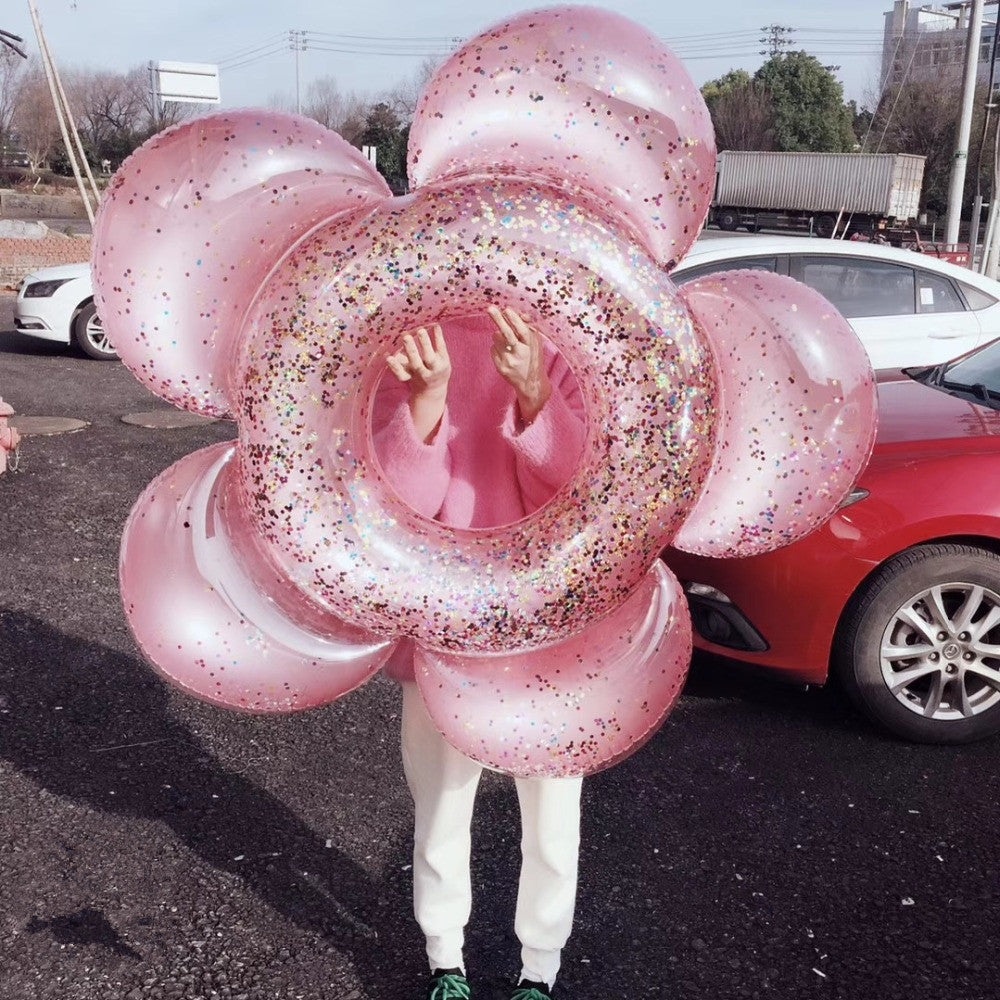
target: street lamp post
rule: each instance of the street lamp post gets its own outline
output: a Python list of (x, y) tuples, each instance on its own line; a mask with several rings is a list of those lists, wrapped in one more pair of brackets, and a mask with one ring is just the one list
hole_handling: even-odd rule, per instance
[(953, 244), (958, 241), (962, 205), (968, 158), (968, 150), (979, 59), (980, 40), (983, 18), (984, 0), (972, 0), (969, 21), (963, 82), (961, 109), (949, 190), (945, 243)]

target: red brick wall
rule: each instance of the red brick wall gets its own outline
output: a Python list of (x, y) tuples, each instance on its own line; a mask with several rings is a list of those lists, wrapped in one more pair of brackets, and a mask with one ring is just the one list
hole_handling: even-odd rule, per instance
[(60, 237), (51, 236), (40, 239), (0, 238), (0, 289), (16, 288), (24, 276), (36, 268), (62, 264), (88, 261), (90, 256), (90, 239), (79, 237)]

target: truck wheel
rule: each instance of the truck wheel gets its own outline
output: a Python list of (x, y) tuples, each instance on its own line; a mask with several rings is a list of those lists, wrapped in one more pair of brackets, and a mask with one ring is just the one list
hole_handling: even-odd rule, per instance
[(852, 701), (870, 717), (898, 737), (924, 743), (966, 743), (1000, 732), (1000, 557), (990, 551), (963, 544), (939, 543), (914, 546), (886, 562), (856, 595), (837, 631), (831, 665)]
[(737, 210), (729, 208), (718, 209), (715, 215), (716, 222), (721, 230), (732, 232), (736, 230), (740, 223), (740, 217)]
[(821, 239), (828, 239), (833, 236), (836, 226), (836, 221), (834, 217), (829, 215), (820, 215), (815, 222), (815, 232)]

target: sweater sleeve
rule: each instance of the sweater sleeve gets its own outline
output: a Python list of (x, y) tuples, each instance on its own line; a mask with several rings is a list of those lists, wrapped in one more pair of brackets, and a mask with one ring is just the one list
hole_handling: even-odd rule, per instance
[(443, 504), (451, 477), (451, 457), (448, 445), (450, 427), (447, 407), (434, 438), (428, 445), (418, 438), (409, 408), (407, 388), (390, 377), (384, 377), (377, 391), (373, 407), (373, 440), (376, 454), (390, 483), (404, 501), (425, 517), (437, 517)]
[(582, 397), (575, 376), (560, 355), (553, 353), (548, 364), (548, 373), (552, 389), (550, 398), (529, 426), (520, 429), (516, 401), (506, 409), (501, 432), (514, 451), (519, 485), (528, 511), (540, 508), (576, 471), (583, 448), (585, 429), (585, 416)]

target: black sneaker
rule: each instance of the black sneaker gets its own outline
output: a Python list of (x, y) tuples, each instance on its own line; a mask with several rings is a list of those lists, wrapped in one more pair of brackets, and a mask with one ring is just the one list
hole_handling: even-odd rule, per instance
[(450, 969), (436, 969), (432, 972), (427, 992), (427, 1000), (470, 1000), (472, 995), (470, 985), (466, 977), (459, 967)]
[(543, 982), (538, 982), (525, 980), (521, 980), (510, 996), (510, 1000), (553, 1000), (553, 991)]

